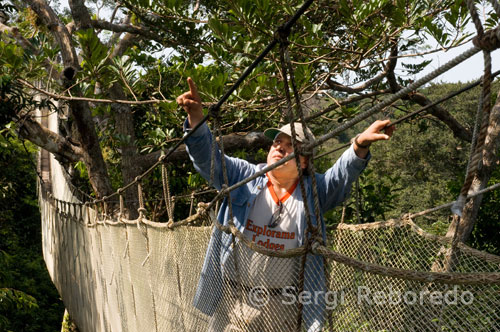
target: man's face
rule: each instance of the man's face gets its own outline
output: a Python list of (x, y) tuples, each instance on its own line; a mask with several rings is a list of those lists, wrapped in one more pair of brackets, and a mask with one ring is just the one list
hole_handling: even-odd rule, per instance
[[(293, 152), (293, 148), (292, 144), (291, 137), (281, 132), (275, 139), (269, 151), (267, 158), (267, 164), (271, 165), (284, 158)], [(284, 164), (276, 168), (275, 170), (279, 170), (281, 172), (286, 172), (293, 176), (298, 176), (296, 166), (295, 157)], [(303, 156), (299, 156), (301, 164), (301, 168), (304, 169), (307, 165), (307, 159)], [(300, 147), (300, 143), (298, 142), (298, 143)]]

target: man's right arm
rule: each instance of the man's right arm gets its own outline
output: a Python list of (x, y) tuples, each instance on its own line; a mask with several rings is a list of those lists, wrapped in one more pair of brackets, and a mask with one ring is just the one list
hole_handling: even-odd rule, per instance
[[(213, 138), (212, 134), (209, 129), (206, 123), (198, 127), (198, 130), (186, 139), (186, 148), (196, 170), (208, 181), (210, 181)], [(198, 124), (204, 117), (202, 109), (201, 99), (199, 95), (195, 84), (191, 78), (188, 78), (188, 83), (191, 90), (177, 97), (177, 102), (187, 113), (187, 118), (184, 124), (184, 132), (188, 132)], [(225, 162), (227, 170), (229, 185), (233, 184), (248, 176), (252, 175), (255, 171), (255, 165), (251, 164), (244, 160), (225, 156)], [(214, 171), (214, 187), (220, 190), (224, 181), (221, 162), (221, 152), (216, 144), (215, 154)]]

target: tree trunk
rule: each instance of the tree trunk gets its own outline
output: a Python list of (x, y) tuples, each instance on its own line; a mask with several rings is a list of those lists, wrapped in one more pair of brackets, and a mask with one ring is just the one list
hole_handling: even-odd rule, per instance
[(99, 198), (110, 195), (113, 191), (110, 179), (107, 172), (107, 168), (105, 164), (97, 135), (93, 121), (90, 109), (87, 102), (74, 101), (76, 102), (70, 102), (70, 109), (79, 134), (83, 152), (83, 159), (89, 175), (89, 180), (94, 190)]
[[(469, 192), (475, 192), (486, 187), (492, 173), (497, 165), (499, 159), (498, 152), (500, 148), (500, 93), (492, 109), (490, 115), (490, 120), (483, 150), (482, 167), (480, 167), (474, 179)], [(446, 235), (451, 237), (455, 235), (455, 228), (457, 231), (457, 240), (461, 242), (466, 242), (472, 232), (479, 210), (483, 195), (478, 195), (470, 200), (465, 206), (461, 218), (454, 221), (450, 226)], [(456, 222), (460, 220), (457, 228)]]
[[(88, 171), (91, 184), (98, 197), (103, 197), (112, 193), (112, 186), (106, 168), (100, 147), (99, 142), (88, 103), (89, 102), (73, 101), (69, 103), (71, 115), (72, 115), (80, 137), (83, 159)], [(50, 30), (56, 39), (61, 49), (62, 58), (64, 66), (63, 77), (63, 83), (68, 87), (73, 83), (74, 77), (79, 65), (76, 51), (72, 44), (71, 35), (66, 27), (51, 7), (45, 1), (39, 0), (26, 0), (31, 8), (46, 26), (50, 27)], [(75, 6), (71, 0), (70, 5)]]
[[(118, 104), (111, 105), (115, 122), (115, 127), (117, 134), (121, 137), (128, 137), (120, 142), (121, 156), (121, 165), (123, 185), (126, 185), (134, 180), (141, 172), (141, 166), (137, 163), (138, 153), (136, 146), (135, 128), (134, 127), (133, 116), (130, 105)], [(134, 219), (138, 217), (138, 194), (137, 187), (132, 186), (124, 192), (124, 196), (126, 209), (125, 213), (129, 219)], [(125, 99), (126, 97), (122, 89), (118, 84), (114, 84), (110, 91), (110, 97), (114, 99)]]

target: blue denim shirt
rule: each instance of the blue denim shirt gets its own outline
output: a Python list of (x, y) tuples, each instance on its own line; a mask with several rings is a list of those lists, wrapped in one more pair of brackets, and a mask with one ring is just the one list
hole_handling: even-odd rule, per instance
[[(225, 233), (214, 227), (206, 254), (194, 300), (194, 306), (207, 315), (212, 315), (221, 299), (224, 271), (224, 267), (232, 253), (232, 235)], [(326, 232), (322, 216), (327, 211), (342, 203), (349, 193), (352, 184), (366, 166), (370, 156), (365, 159), (358, 158), (351, 145), (325, 174), (315, 174), (321, 214), (320, 222), (324, 239)], [(232, 191), (231, 198), (235, 226), (243, 233), (245, 224), (255, 199), (260, 191), (267, 187), (268, 178), (263, 175)], [(206, 179), (210, 179), (212, 135), (207, 125), (203, 124), (193, 135), (186, 139), (187, 150), (196, 170)], [(312, 294), (316, 291), (326, 291), (323, 256), (308, 254), (305, 269), (304, 290)], [(264, 168), (266, 164), (255, 165), (241, 159), (225, 156), (228, 179), (230, 186), (250, 176)], [(319, 296), (317, 303), (304, 304), (303, 313), (304, 324), (308, 331), (319, 331), (323, 323), (325, 312), (325, 306), (324, 297)], [(314, 225), (318, 224), (313, 210), (314, 205), (312, 191), (311, 176), (305, 176), (306, 193), (311, 219)], [(221, 153), (217, 148), (215, 166), (214, 185), (219, 191), (224, 183), (221, 165)], [(298, 238), (300, 246), (304, 243), (307, 224), (305, 212), (297, 219)], [(218, 222), (224, 225), (228, 225), (229, 217), (229, 210), (227, 200), (223, 200), (217, 218)], [(190, 130), (186, 119), (184, 126), (185, 133)]]

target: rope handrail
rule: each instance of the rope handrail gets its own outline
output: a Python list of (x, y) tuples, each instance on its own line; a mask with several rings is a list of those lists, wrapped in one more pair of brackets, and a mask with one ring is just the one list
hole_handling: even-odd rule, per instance
[[(448, 95), (433, 102), (424, 106), (418, 110), (417, 110), (402, 117), (391, 123), (390, 127), (391, 126), (398, 124), (407, 120), (430, 108), (442, 103), (452, 98), (473, 88), (481, 84), (482, 82), (482, 77), (474, 82), (458, 90), (453, 92)], [(349, 146), (352, 143), (348, 143), (329, 151), (323, 153), (319, 155), (315, 156), (315, 159), (320, 158), (327, 155), (340, 150)], [(500, 74), (500, 70), (499, 70), (491, 74), (491, 77), (494, 78)]]
[[(344, 124), (340, 125), (329, 133), (309, 142), (303, 149), (311, 149), (323, 143), (347, 129), (364, 120), (402, 97), (457, 65), (479, 52), (481, 48), (474, 46), (435, 70), (395, 93), (388, 98), (360, 114)], [(160, 157), (158, 161), (133, 181), (109, 195), (93, 201), (94, 204), (101, 203), (129, 188), (138, 182), (142, 178), (152, 172), (158, 165), (162, 163), (188, 138), (196, 132), (208, 119), (213, 111), (217, 110), (238, 87), (257, 65), (270, 51), (279, 41), (279, 37), (275, 33), (275, 37), (266, 48), (252, 64), (247, 68), (239, 79), (228, 90), (221, 98), (217, 104), (211, 106), (211, 111), (201, 119), (199, 123), (193, 128), (180, 140), (172, 147), (168, 149), (165, 155)], [(255, 174), (251, 177), (220, 191), (219, 193), (210, 204), (211, 208), (216, 200), (220, 199), (221, 195), (227, 190), (231, 191), (241, 186), (290, 160), (295, 157), (294, 152), (274, 164), (266, 167), (261, 171)], [(298, 13), (303, 13), (311, 4), (313, 0), (308, 0), (287, 23), (280, 28), (285, 31), (291, 27), (300, 16)]]
[[(442, 209), (451, 207), (457, 201), (455, 201), (440, 205), (436, 207), (424, 210), (420, 212), (414, 213), (409, 215), (410, 218), (412, 218), (425, 215), (426, 214), (434, 212)], [(469, 199), (496, 189), (500, 189), (500, 183), (497, 183), (486, 188), (473, 193), (468, 195), (466, 199)]]
[(368, 262), (364, 262), (332, 250), (317, 243), (313, 247), (313, 253), (322, 255), (337, 262), (371, 274), (376, 274), (388, 277), (428, 283), (433, 282), (461, 285), (471, 285), (500, 284), (500, 273), (495, 272), (487, 273), (479, 273), (475, 272), (469, 273), (438, 272), (420, 271), (414, 271), (384, 266)]

